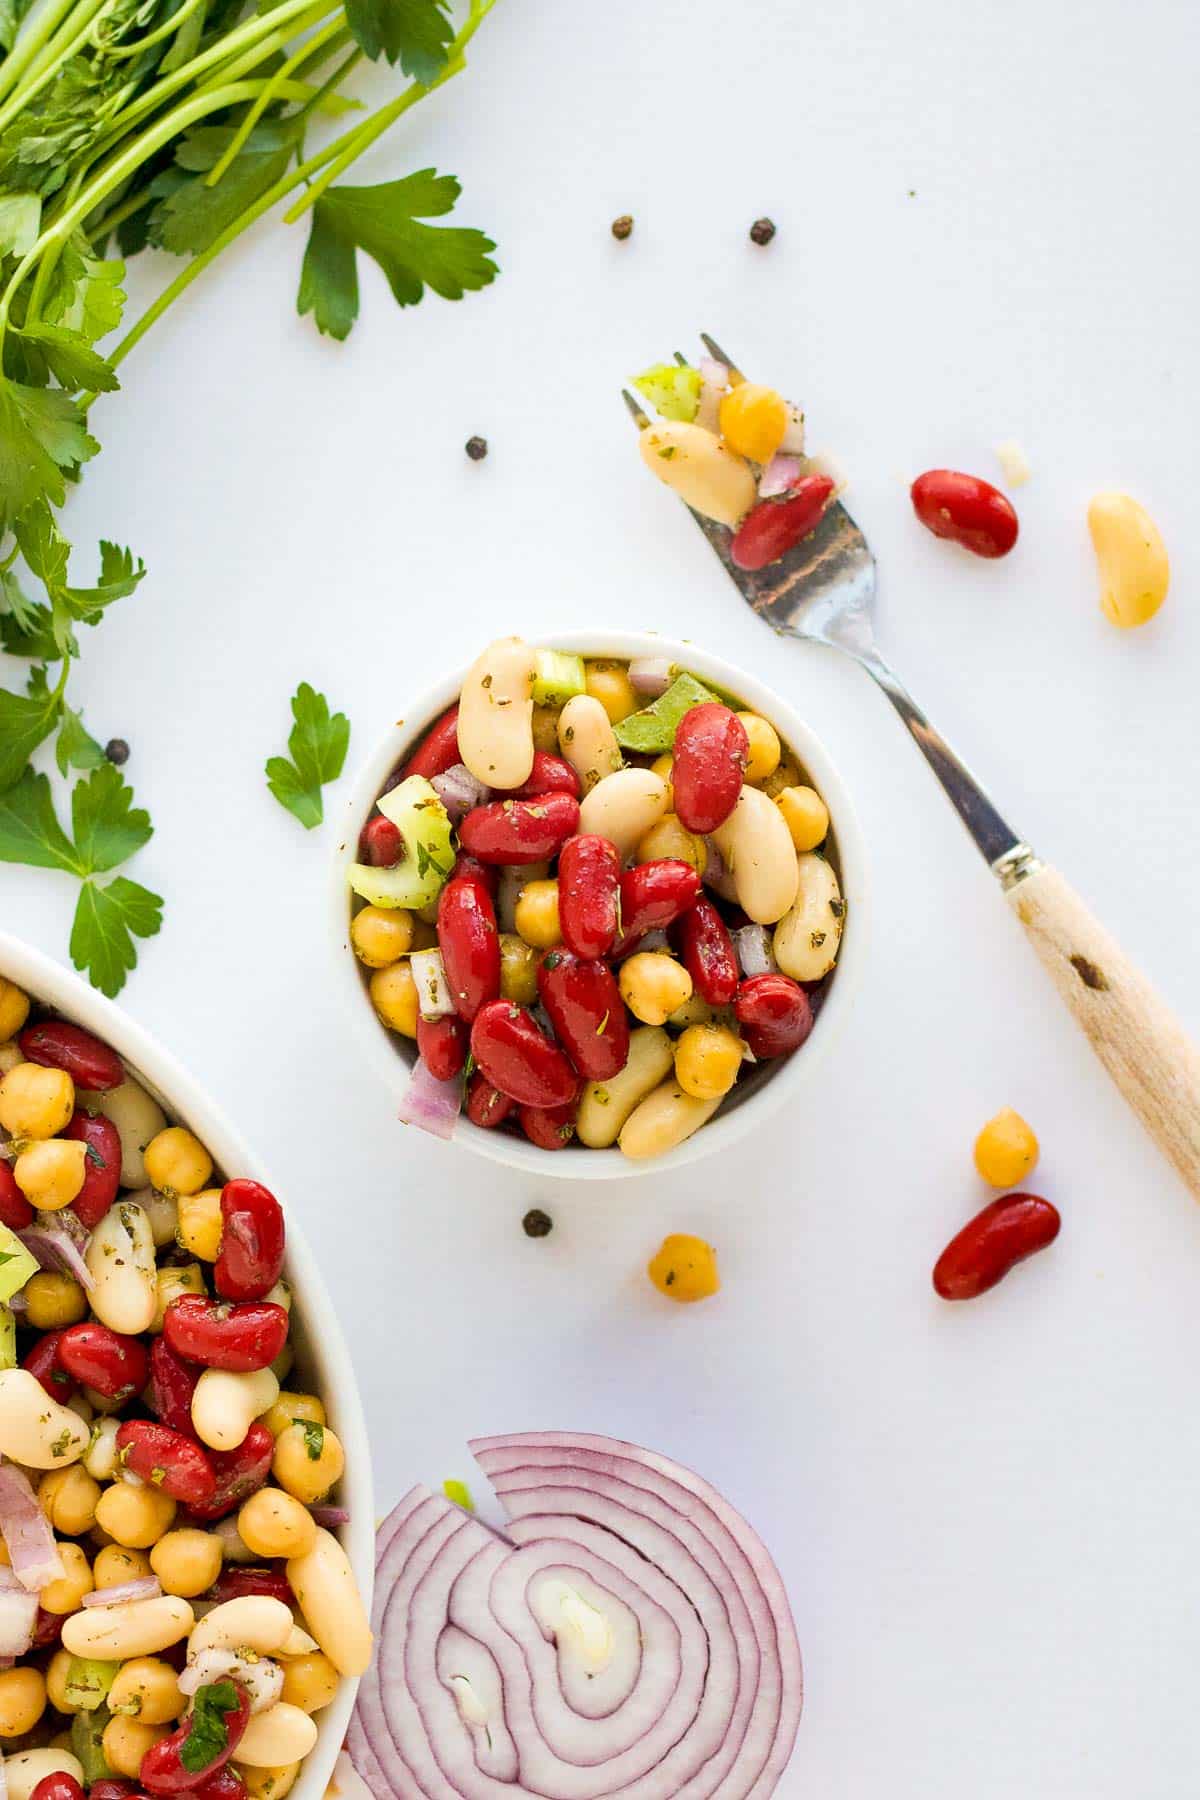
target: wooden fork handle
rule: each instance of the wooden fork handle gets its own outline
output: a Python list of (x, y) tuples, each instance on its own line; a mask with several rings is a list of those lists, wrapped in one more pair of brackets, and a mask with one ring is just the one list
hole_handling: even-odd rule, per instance
[(1053, 982), (1119, 1090), (1194, 1195), (1200, 1200), (1200, 1052), (1149, 982), (1132, 963), (1058, 871), (1039, 863), (1008, 887), (1007, 898)]

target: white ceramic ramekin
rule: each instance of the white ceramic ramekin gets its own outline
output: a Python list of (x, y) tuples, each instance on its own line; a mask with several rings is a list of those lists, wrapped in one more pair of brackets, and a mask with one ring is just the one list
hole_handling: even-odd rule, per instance
[[(117, 1007), (77, 977), (32, 948), (0, 930), (0, 975), (14, 981), (37, 1001), (92, 1032), (115, 1049), (136, 1078), (152, 1092), (172, 1118), (186, 1124), (210, 1150), (217, 1168), (227, 1176), (250, 1176), (261, 1181), (280, 1197), (288, 1215), (285, 1273), (294, 1290), (292, 1339), (305, 1386), (320, 1394), (346, 1453), (346, 1472), (338, 1496), (350, 1513), (350, 1523), (339, 1531), (369, 1610), (374, 1568), (374, 1500), (366, 1428), (353, 1370), (333, 1305), (285, 1194), (277, 1187), (242, 1138), (199, 1085), (155, 1040)], [(357, 1680), (343, 1680), (334, 1701), (318, 1715), (319, 1737), (292, 1791), (293, 1800), (322, 1800), (346, 1732), (358, 1685)]]
[[(838, 963), (809, 1040), (800, 1052), (743, 1079), (717, 1115), (682, 1146), (651, 1162), (631, 1161), (618, 1150), (590, 1150), (577, 1145), (551, 1153), (505, 1132), (483, 1130), (461, 1117), (453, 1141), (480, 1154), (538, 1177), (609, 1179), (671, 1170), (730, 1146), (794, 1099), (813, 1080), (850, 1007), (865, 949), (867, 921), (867, 879), (863, 838), (849, 795), (825, 748), (792, 707), (750, 675), (692, 644), (643, 633), (572, 630), (539, 640), (543, 645), (603, 658), (666, 657), (770, 719), (828, 805), (847, 917)], [(406, 706), (359, 771), (339, 832), (330, 887), (330, 929), (344, 1002), (359, 1023), (361, 1041), (390, 1093), (399, 1096), (415, 1056), (415, 1045), (383, 1028), (370, 1005), (364, 975), (350, 948), (351, 897), (346, 871), (357, 858), (358, 836), (389, 774), (437, 718), (456, 700), (466, 671), (460, 669)]]

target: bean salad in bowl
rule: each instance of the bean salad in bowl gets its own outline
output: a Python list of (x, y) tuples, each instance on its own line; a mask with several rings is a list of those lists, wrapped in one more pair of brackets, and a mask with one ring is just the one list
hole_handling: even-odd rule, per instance
[(300, 1782), (305, 1795), (321, 1794), (338, 1745), (330, 1743), (318, 1787), (301, 1781), (328, 1708), (343, 1722), (372, 1640), (356, 1576), (344, 1546), (346, 1450), (331, 1422), (303, 1316), (311, 1294), (304, 1276), (296, 1315), (286, 1271), (295, 1263), (279, 1201), (259, 1180), (217, 1172), (208, 1143), (169, 1114), (104, 1038), (39, 1004), (20, 982), (0, 972), (0, 1789), (11, 1800), (149, 1800), (185, 1792), (201, 1800), (280, 1800)]
[(598, 642), (537, 648), (514, 636), (496, 641), (427, 712), (423, 729), (400, 725), (368, 770), (339, 869), (347, 967), (356, 964), (379, 1025), (413, 1060), (400, 1118), (514, 1162), (564, 1151), (553, 1172), (620, 1174), (679, 1153), (702, 1131), (716, 1136), (785, 1070), (811, 1057), (809, 1037), (842, 981), (836, 972), (858, 875), (857, 829), (836, 775), (812, 733), (748, 678), (689, 647), (646, 638), (608, 655)]

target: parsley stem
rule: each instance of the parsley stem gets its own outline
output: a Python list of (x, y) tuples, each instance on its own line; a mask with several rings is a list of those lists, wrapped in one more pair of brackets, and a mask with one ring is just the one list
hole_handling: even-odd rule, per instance
[(55, 79), (61, 68), (87, 44), (97, 14), (111, 8), (115, 0), (84, 0), (84, 4), (45, 47), (29, 72), (25, 85), (19, 86), (0, 109), (0, 131)]
[(186, 0), (165, 22), (150, 33), (128, 44), (100, 45), (106, 56), (112, 59), (120, 59), (134, 57), (178, 32), (179, 28), (202, 6), (206, 4), (206, 0)]
[(337, 40), (348, 35), (345, 24), (345, 12), (340, 8), (327, 25), (304, 41), (269, 80), (249, 108), (224, 153), (206, 177), (206, 186), (213, 187), (218, 183), (246, 142), (257, 122), (289, 77), (308, 60), (319, 53), (330, 54)]
[(64, 18), (72, 12), (77, 0), (47, 0), (47, 5), (27, 21), (8, 55), (0, 66), (0, 95), (6, 94), (17, 84), (40, 54), (43, 48), (54, 35)]

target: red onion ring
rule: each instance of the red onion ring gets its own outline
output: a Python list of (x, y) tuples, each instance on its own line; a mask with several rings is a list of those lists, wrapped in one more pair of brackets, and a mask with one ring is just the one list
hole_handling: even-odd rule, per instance
[(95, 1280), (85, 1261), (80, 1248), (67, 1231), (39, 1226), (31, 1226), (16, 1233), (29, 1252), (34, 1256), (42, 1269), (59, 1269), (72, 1276), (89, 1293), (95, 1286)]
[(163, 1590), (157, 1577), (149, 1576), (84, 1594), (82, 1602), (84, 1607), (107, 1607), (161, 1596)]
[(0, 1533), (8, 1551), (13, 1572), (24, 1589), (34, 1594), (63, 1576), (63, 1569), (50, 1523), (40, 1506), (31, 1484), (23, 1471), (11, 1464), (0, 1464)]
[(424, 1061), (419, 1056), (413, 1067), (409, 1084), (401, 1100), (398, 1116), (403, 1123), (415, 1125), (437, 1137), (448, 1140), (453, 1136), (457, 1119), (462, 1105), (463, 1085), (459, 1077), (445, 1082), (432, 1075)]

